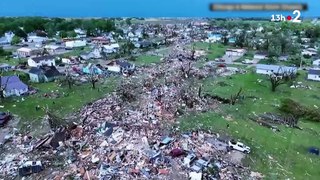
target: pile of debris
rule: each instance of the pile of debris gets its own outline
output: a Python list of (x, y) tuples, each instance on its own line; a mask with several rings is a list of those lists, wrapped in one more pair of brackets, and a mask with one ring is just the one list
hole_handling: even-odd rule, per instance
[[(195, 180), (208, 179), (239, 179), (252, 177), (252, 173), (247, 167), (243, 167), (240, 161), (234, 159), (242, 159), (245, 155), (239, 152), (228, 152), (227, 144), (219, 140), (215, 134), (199, 131), (187, 133), (180, 133), (178, 128), (174, 127), (173, 122), (183, 113), (208, 111), (217, 107), (218, 101), (213, 98), (202, 96), (201, 87), (195, 86), (189, 78), (197, 77), (198, 70), (190, 66), (189, 62), (174, 61), (149, 68), (143, 67), (138, 69), (133, 76), (126, 77), (117, 90), (106, 97), (86, 105), (72, 117), (72, 121), (62, 120), (47, 112), (46, 119), (49, 123), (52, 131), (40, 139), (27, 135), (12, 133), (10, 139), (3, 146), (0, 168), (0, 177), (16, 177), (19, 173), (22, 177), (27, 174), (36, 173), (30, 178), (53, 179), (63, 179), (67, 178), (86, 179), (184, 179), (190, 178)], [(189, 66), (190, 70), (181, 71), (181, 66)]]
[(276, 114), (270, 113), (263, 113), (265, 114), (261, 114), (256, 117), (251, 117), (250, 119), (262, 125), (263, 126), (270, 128), (275, 131), (280, 131), (280, 129), (275, 125), (285, 125), (288, 127), (294, 128), (301, 129), (301, 128), (297, 126), (298, 122), (298, 119), (292, 116), (284, 116)]

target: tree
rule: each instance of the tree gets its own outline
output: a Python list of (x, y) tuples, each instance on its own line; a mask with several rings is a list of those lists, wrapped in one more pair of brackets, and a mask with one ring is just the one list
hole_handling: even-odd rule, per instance
[(7, 87), (9, 79), (11, 78), (9, 76), (6, 80), (4, 79), (3, 78), (3, 73), (4, 72), (0, 71), (0, 102), (3, 102), (5, 95), (4, 97), (4, 92)]
[(126, 21), (126, 24), (130, 26), (132, 24), (131, 19), (132, 18), (126, 18), (125, 23)]
[(135, 46), (134, 45), (131, 41), (127, 41), (123, 46), (123, 48), (124, 54), (128, 53), (130, 56), (132, 54), (132, 50), (134, 50)]
[(291, 80), (295, 78), (295, 72), (292, 70), (285, 70), (280, 67), (277, 72), (271, 73), (273, 74), (268, 75), (271, 85), (271, 91), (274, 92), (275, 92), (277, 87), (283, 84), (285, 84), (289, 82)]
[(92, 86), (92, 89), (96, 89), (96, 83), (97, 83), (99, 79), (98, 74), (97, 75), (94, 69), (94, 66), (91, 66), (89, 70), (88, 78)]
[(19, 28), (18, 29), (14, 31), (14, 34), (19, 37), (22, 38), (27, 39), (28, 35), (27, 36), (26, 32)]
[(70, 31), (66, 34), (68, 34), (68, 37), (74, 38), (77, 37), (77, 33), (73, 31)]
[(68, 35), (66, 31), (61, 31), (60, 30), (59, 35), (61, 38), (65, 38), (69, 36)]
[(302, 62), (302, 58), (300, 54), (296, 54), (298, 55), (293, 55), (289, 57), (289, 62), (293, 64), (297, 67), (300, 67), (301, 68), (304, 62), (303, 60)]
[(15, 35), (12, 39), (11, 44), (11, 45), (15, 45), (20, 43), (21, 42), (21, 38)]

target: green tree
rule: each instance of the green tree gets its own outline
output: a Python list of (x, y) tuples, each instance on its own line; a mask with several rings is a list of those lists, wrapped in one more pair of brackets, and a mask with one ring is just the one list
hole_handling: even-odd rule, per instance
[(59, 35), (61, 38), (65, 38), (68, 37), (68, 33), (65, 31), (61, 31), (60, 30)]
[(132, 18), (126, 18), (125, 23), (126, 21), (126, 24), (130, 26), (132, 24), (131, 19)]
[(68, 38), (69, 37), (75, 38), (77, 35), (77, 33), (73, 31), (70, 31), (66, 34), (68, 34)]
[(16, 35), (12, 38), (11, 45), (15, 45), (20, 43), (21, 42), (21, 38)]

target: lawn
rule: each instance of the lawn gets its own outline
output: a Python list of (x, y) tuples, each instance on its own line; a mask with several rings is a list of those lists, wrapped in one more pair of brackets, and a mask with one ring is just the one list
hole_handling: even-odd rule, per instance
[(161, 57), (157, 56), (147, 55), (142, 55), (137, 57), (135, 62), (134, 63), (138, 65), (145, 65), (149, 64), (156, 63), (160, 62)]
[(215, 58), (219, 58), (223, 56), (224, 55), (226, 50), (229, 47), (222, 44), (213, 43), (197, 42), (192, 45), (194, 46), (196, 50), (205, 50), (207, 53), (207, 58), (210, 60), (214, 60)]
[(0, 57), (0, 65), (2, 63), (12, 65), (13, 66), (18, 65), (19, 61), (19, 59), (17, 59), (11, 58), (7, 59), (4, 57)]
[[(269, 83), (264, 76), (257, 75), (252, 73), (241, 75), (236, 75), (229, 78), (206, 79), (204, 82), (204, 91), (222, 96), (228, 98), (242, 87), (247, 98), (233, 106), (229, 105), (222, 105), (219, 109), (214, 112), (209, 112), (181, 118), (180, 125), (183, 130), (192, 129), (196, 127), (206, 128), (224, 134), (230, 135), (239, 139), (252, 147), (252, 154), (247, 158), (245, 163), (250, 165), (253, 169), (261, 172), (265, 174), (267, 179), (284, 179), (288, 178), (303, 179), (318, 179), (315, 177), (320, 177), (320, 170), (319, 172), (320, 158), (307, 153), (307, 148), (311, 146), (320, 147), (320, 142), (319, 138), (320, 130), (320, 124), (313, 123), (308, 121), (300, 121), (299, 125), (304, 130), (293, 129), (282, 126), (280, 132), (275, 133), (268, 129), (257, 124), (248, 119), (249, 116), (266, 112), (277, 112), (277, 106), (279, 105), (281, 98), (289, 97), (307, 106), (313, 107), (315, 105), (320, 106), (319, 98), (320, 83), (315, 82), (305, 81), (305, 72), (300, 72), (301, 74), (297, 80), (311, 86), (312, 90), (300, 89), (292, 89), (285, 85), (279, 86), (276, 92), (271, 92)], [(231, 125), (229, 129), (225, 128), (227, 124)], [(264, 80), (260, 83), (256, 79)], [(256, 97), (255, 99), (247, 96)]]
[[(114, 90), (117, 80), (116, 78), (109, 78), (103, 83), (97, 84), (97, 89), (92, 89), (90, 84), (85, 84), (78, 86), (74, 86), (71, 90), (64, 86), (60, 87), (54, 82), (35, 84), (31, 84), (31, 86), (39, 90), (39, 92), (33, 95), (22, 97), (7, 98), (1, 105), (5, 106), (2, 110), (7, 111), (7, 110), (16, 115), (20, 116), (23, 122), (30, 121), (30, 122), (39, 120), (44, 114), (43, 110), (36, 111), (35, 107), (38, 105), (41, 107), (48, 107), (52, 111), (62, 117), (79, 109), (85, 104), (93, 101), (102, 97), (108, 93)], [(49, 93), (51, 92), (56, 92), (62, 95), (58, 98), (50, 98), (44, 97), (44, 93)], [(22, 98), (25, 100), (22, 102)]]

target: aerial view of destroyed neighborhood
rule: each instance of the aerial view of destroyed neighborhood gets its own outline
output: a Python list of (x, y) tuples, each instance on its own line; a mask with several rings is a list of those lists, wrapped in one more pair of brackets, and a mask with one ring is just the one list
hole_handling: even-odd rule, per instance
[(300, 23), (282, 22), (271, 22), (267, 20), (250, 19), (124, 18), (97, 18), (93, 19), (22, 17), (1, 17), (0, 22), (0, 170), (0, 179), (82, 179), (86, 180), (103, 179), (128, 179), (204, 180), (225, 179), (229, 180), (246, 179), (318, 179), (320, 175), (319, 139), (320, 131), (320, 24), (317, 19), (307, 19)]

